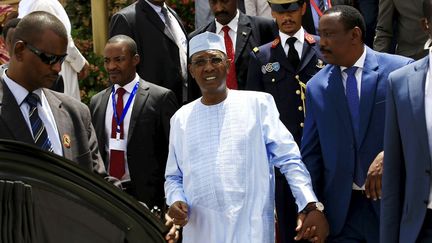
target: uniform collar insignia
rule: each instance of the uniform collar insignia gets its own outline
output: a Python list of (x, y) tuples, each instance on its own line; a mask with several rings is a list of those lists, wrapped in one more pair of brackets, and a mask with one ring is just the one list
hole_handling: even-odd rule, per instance
[(271, 48), (274, 48), (272, 49), (276, 48), (276, 47), (280, 42), (280, 37), (279, 36), (274, 40), (273, 40)]
[(304, 37), (306, 41), (310, 44), (315, 44), (316, 42), (312, 35), (306, 32), (305, 33)]

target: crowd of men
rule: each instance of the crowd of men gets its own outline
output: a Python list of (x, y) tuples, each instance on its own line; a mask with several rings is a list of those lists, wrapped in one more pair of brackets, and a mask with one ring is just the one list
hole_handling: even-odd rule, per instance
[[(248, 15), (239, 10), (238, 0), (208, 0), (213, 19), (187, 35), (180, 18), (163, 0), (139, 0), (114, 15), (109, 25), (110, 35), (104, 50), (104, 63), (111, 85), (93, 96), (88, 107), (80, 102), (65, 86), (61, 93), (55, 88), (61, 74), (66, 85), (75, 86), (78, 78), (86, 76), (87, 62), (83, 59), (74, 65), (75, 59), (81, 57), (70, 36), (70, 23), (56, 0), (45, 1), (21, 1), (19, 17), (6, 24), (4, 34), (10, 59), (0, 70), (0, 138), (25, 142), (69, 159), (82, 168), (96, 173), (145, 204), (171, 227), (165, 240), (189, 242), (359, 242), (432, 242), (432, 86), (431, 82), (432, 0), (422, 0), (413, 11), (422, 37), (405, 35), (404, 26), (392, 25), (390, 33), (384, 26), (390, 13), (403, 4), (397, 1), (381, 0), (379, 13), (374, 22), (364, 15), (369, 2), (358, 1), (359, 11), (351, 1), (267, 0), (272, 19)], [(405, 37), (421, 43), (407, 49)], [(384, 53), (392, 44), (399, 55)], [(395, 30), (398, 38), (388, 37)]]

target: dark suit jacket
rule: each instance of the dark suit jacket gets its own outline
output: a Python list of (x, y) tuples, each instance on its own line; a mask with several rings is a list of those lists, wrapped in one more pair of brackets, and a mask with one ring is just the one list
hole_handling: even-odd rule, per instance
[[(356, 140), (354, 135), (348, 106), (339, 66), (328, 65), (315, 75), (308, 83), (306, 95), (306, 115), (301, 148), (303, 160), (310, 172), (315, 192), (320, 200), (325, 205), (327, 218), (330, 226), (330, 235), (335, 236), (340, 232), (345, 223), (351, 197), (355, 164), (356, 158), (363, 171), (367, 172), (371, 163), (383, 148), (385, 106), (387, 77), (390, 72), (409, 63), (411, 59), (393, 55), (378, 53), (366, 47), (366, 56), (361, 83), (359, 138)], [(379, 216), (379, 201), (371, 202)]]
[[(91, 118), (89, 110), (84, 104), (69, 96), (53, 91), (47, 89), (43, 89), (44, 93), (52, 111), (55, 120), (63, 150), (64, 157), (77, 163), (83, 168), (97, 173), (102, 175), (106, 175), (104, 165), (98, 150), (96, 135), (91, 122)], [(15, 98), (1, 77), (0, 77), (0, 138), (21, 141), (30, 144), (34, 144), (34, 142), (30, 129), (26, 123), (24, 118)], [(64, 135), (68, 135), (70, 139), (70, 146), (65, 146), (65, 142)]]
[[(150, 5), (143, 0), (140, 0), (121, 10), (112, 17), (109, 28), (109, 36), (111, 37), (119, 34), (123, 34), (129, 36), (135, 40), (140, 58), (140, 62), (137, 68), (139, 76), (156, 84), (172, 90), (175, 94), (179, 103), (182, 103), (182, 91), (184, 83), (181, 73), (179, 50), (174, 38), (165, 27), (165, 25), (159, 16)], [(172, 9), (168, 8), (171, 13), (176, 17), (186, 36), (186, 33), (180, 19)]]
[(306, 1), (306, 11), (304, 15), (302, 17), (302, 27), (309, 33), (315, 35), (317, 34), (317, 31), (314, 24), (314, 21), (312, 13), (312, 7), (310, 4), (310, 0)]
[[(240, 12), (239, 17), (236, 42), (235, 47), (235, 62), (238, 85), (238, 89), (244, 89), (246, 82), (249, 60), (249, 55), (253, 48), (269, 42), (273, 40), (278, 34), (276, 22), (267, 18), (246, 15)], [(189, 34), (189, 39), (190, 39), (197, 35), (207, 31), (215, 33), (216, 29), (216, 25), (215, 20)], [(197, 98), (200, 96), (200, 92), (196, 82), (190, 80), (189, 84), (193, 98)]]
[(385, 130), (384, 147), (385, 151), (384, 162), (384, 168), (381, 207), (380, 242), (401, 242), (414, 243), (419, 235), (426, 213), (431, 185), (431, 160), (425, 113), (425, 86), (426, 74), (429, 67), (429, 56), (420, 60), (390, 74), (389, 79), (387, 97)]
[[(279, 111), (281, 120), (294, 137), (295, 140), (299, 146), (302, 135), (304, 116), (303, 105), (301, 94), (302, 88), (295, 76), (298, 75), (301, 82), (305, 84), (324, 66), (319, 48), (319, 37), (305, 33), (305, 38), (302, 55), (298, 69), (294, 68), (288, 60), (278, 38), (271, 42), (259, 47), (257, 51), (251, 52), (248, 74), (246, 84), (246, 89), (249, 90), (263, 91), (271, 94), (274, 98)], [(265, 66), (271, 64), (279, 65), (278, 69), (269, 72), (265, 71)]]
[[(178, 104), (174, 94), (169, 90), (145, 81), (141, 79), (139, 88), (136, 94), (130, 120), (127, 142), (127, 149), (126, 153), (132, 187), (135, 189), (135, 197), (139, 200), (147, 204), (150, 208), (157, 206), (161, 209), (165, 208), (164, 193), (164, 176), (166, 163), (168, 152), (168, 144), (170, 124), (170, 118), (178, 108)], [(92, 97), (90, 104), (92, 119), (98, 139), (99, 148), (106, 167), (108, 167), (109, 159), (104, 146), (108, 143), (105, 130), (105, 119), (107, 106), (111, 92), (111, 86)]]
[(423, 16), (422, 5), (422, 1), (390, 0), (379, 0), (379, 10), (375, 37), (373, 45), (374, 50), (382, 52), (391, 52), (393, 44), (397, 44), (395, 52), (397, 54), (417, 59), (424, 57), (428, 53), (424, 49), (424, 45), (428, 38), (427, 33), (421, 28), (420, 20)]

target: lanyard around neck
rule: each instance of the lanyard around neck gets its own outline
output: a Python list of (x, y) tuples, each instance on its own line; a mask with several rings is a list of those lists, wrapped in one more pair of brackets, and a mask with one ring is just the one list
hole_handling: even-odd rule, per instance
[(120, 120), (117, 115), (116, 106), (115, 91), (114, 84), (112, 87), (112, 100), (113, 110), (114, 120), (115, 120), (117, 125), (116, 127), (116, 131), (119, 135), (120, 131), (120, 125), (123, 121), (129, 108), (132, 101), (137, 91), (139, 84), (139, 80), (135, 85), (131, 93), (123, 110), (121, 115)]

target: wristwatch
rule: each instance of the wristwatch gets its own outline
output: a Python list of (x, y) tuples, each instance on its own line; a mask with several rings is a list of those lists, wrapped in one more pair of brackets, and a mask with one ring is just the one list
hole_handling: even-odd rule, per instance
[(307, 214), (312, 211), (315, 210), (319, 210), (317, 211), (323, 212), (324, 210), (324, 205), (320, 202), (315, 202), (308, 204), (301, 212), (301, 213), (306, 214)]

